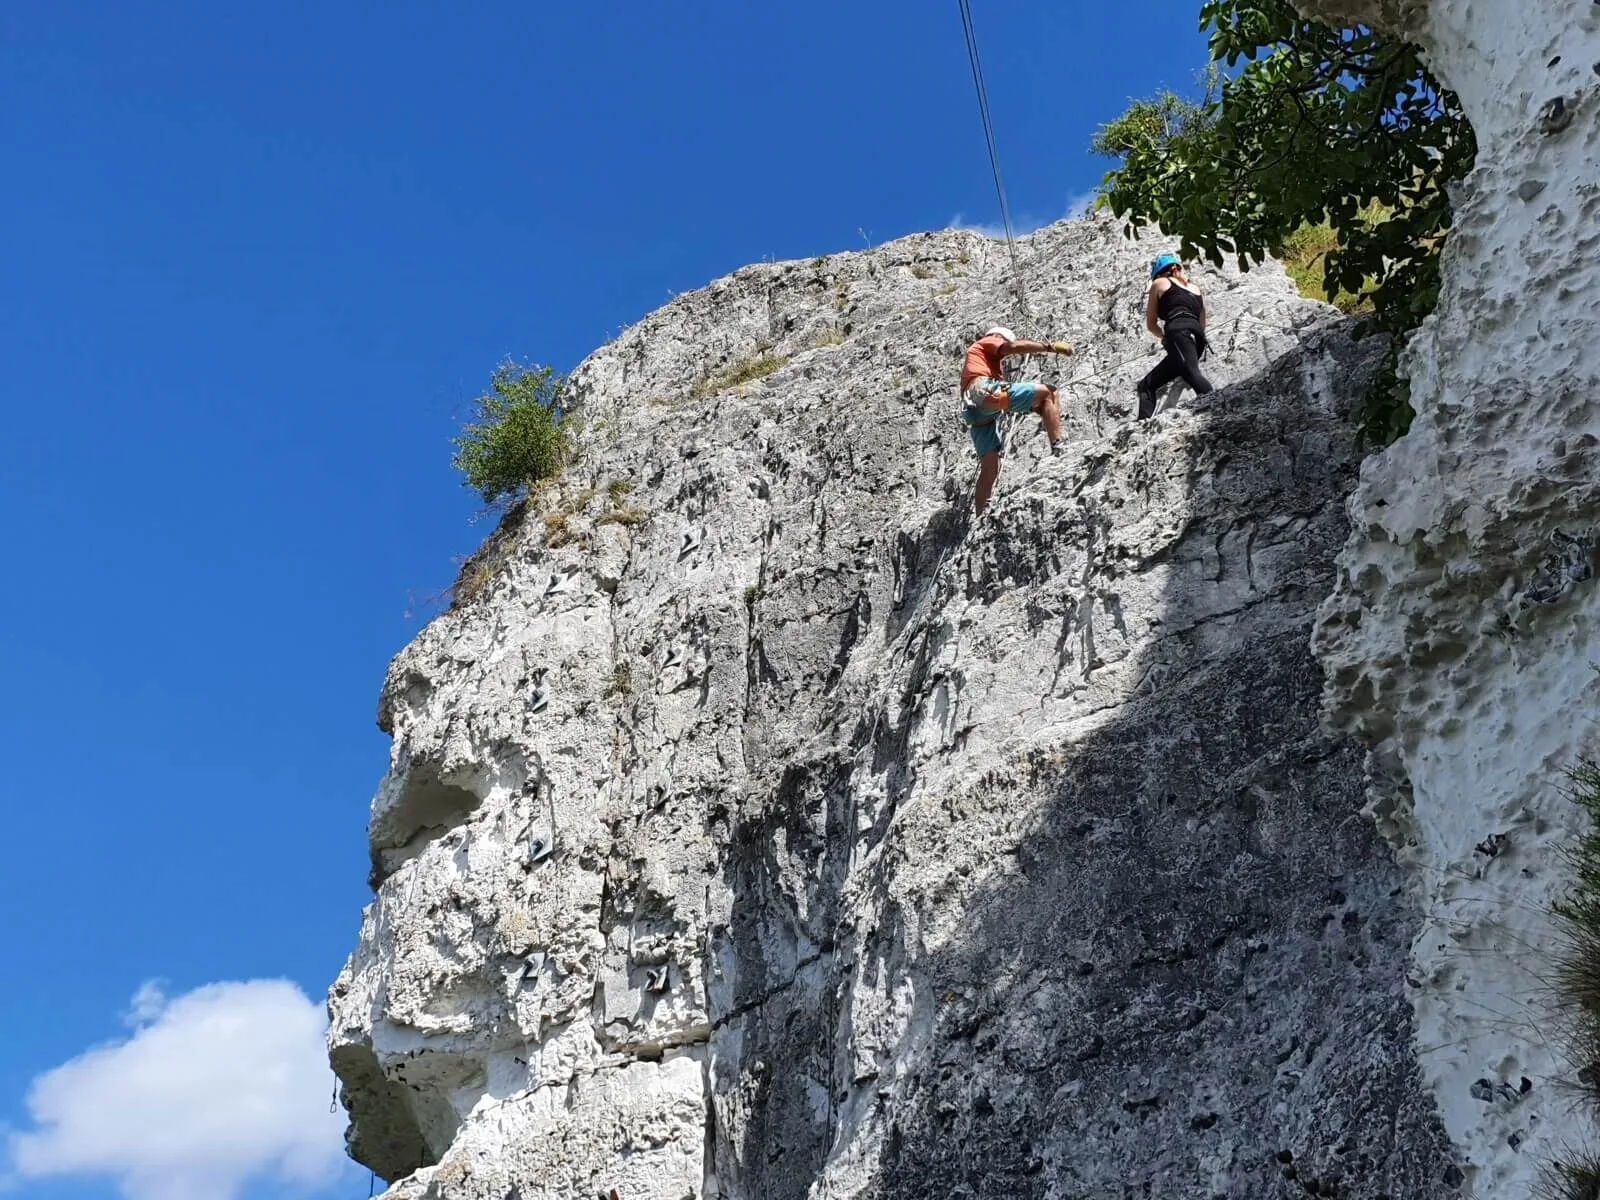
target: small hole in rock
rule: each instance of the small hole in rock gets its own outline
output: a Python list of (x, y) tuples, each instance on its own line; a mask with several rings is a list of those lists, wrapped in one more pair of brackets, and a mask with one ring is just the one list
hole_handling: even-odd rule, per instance
[(1553, 68), (1559, 64), (1562, 60), (1562, 56), (1558, 54), (1551, 59), (1547, 65), (1551, 68)]

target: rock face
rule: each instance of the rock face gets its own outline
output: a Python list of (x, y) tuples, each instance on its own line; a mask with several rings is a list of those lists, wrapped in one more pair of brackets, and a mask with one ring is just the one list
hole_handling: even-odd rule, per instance
[[(1141, 333), (1145, 265), (1162, 244), (1127, 244), (1111, 223), (1079, 221), (1041, 231), (1022, 248), (1031, 319), (1010, 307), (1004, 248), (955, 231), (809, 262), (752, 266), (662, 309), (587, 360), (576, 376), (585, 433), (581, 461), (505, 523), (464, 573), (459, 600), (394, 661), (379, 707), (394, 758), (372, 807), (374, 885), (358, 948), (331, 993), (331, 1052), (351, 1115), (350, 1149), (408, 1200), (789, 1200), (793, 1197), (1442, 1197), (1463, 1182), (1419, 1072), (1405, 978), (1417, 926), (1401, 870), (1366, 818), (1361, 746), (1318, 727), (1322, 674), (1307, 649), (1313, 616), (1331, 587), (1355, 470), (1350, 417), (1377, 348), (1350, 341), (1333, 311), (1299, 299), (1280, 270), (1206, 274), (1219, 391), (1134, 427), (1131, 385), (1160, 351)], [(1064, 384), (1070, 453), (1049, 458), (1032, 418), (1016, 421), (994, 504), (981, 522), (969, 518), (975, 458), (956, 416), (955, 372), (966, 340), (1002, 319), (1023, 333), (1072, 339), (1084, 353), (1043, 365)]]
[(1478, 138), (1477, 168), (1454, 198), (1457, 226), (1445, 253), (1442, 299), (1405, 356), (1417, 418), (1409, 436), (1366, 463), (1350, 506), (1352, 532), (1317, 633), (1316, 650), (1329, 672), (1328, 707), (1338, 724), (1373, 745), (1373, 803), (1408, 868), (1426, 916), (1414, 950), (1420, 1060), (1469, 1177), (1481, 1196), (1525, 1195), (1539, 1165), (1595, 1143), (1593, 1112), (1584, 1102), (1549, 983), (1561, 939), (1547, 913), (1567, 881), (1565, 849), (1580, 826), (1580, 813), (1562, 792), (1563, 770), (1596, 751), (1600, 594), (1593, 581), (1600, 527), (1600, 309), (1590, 302), (1600, 284), (1600, 4), (1537, 0), (1508, 4), (1439, 0), (1403, 3), (1300, 2), (1307, 14), (1370, 20), (1420, 43), (1440, 78), (1457, 91)]

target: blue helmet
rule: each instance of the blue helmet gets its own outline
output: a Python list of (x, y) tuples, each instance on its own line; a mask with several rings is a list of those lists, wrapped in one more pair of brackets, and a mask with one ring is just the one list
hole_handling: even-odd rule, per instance
[(1151, 280), (1156, 279), (1165, 271), (1171, 268), (1181, 266), (1181, 260), (1175, 255), (1169, 253), (1158, 256), (1154, 261), (1151, 268)]

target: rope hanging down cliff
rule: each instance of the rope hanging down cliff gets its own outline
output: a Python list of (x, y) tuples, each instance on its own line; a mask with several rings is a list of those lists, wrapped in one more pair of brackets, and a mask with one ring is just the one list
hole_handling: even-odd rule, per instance
[(1012, 267), (1014, 288), (1023, 314), (1030, 315), (1015, 248), (1012, 223), (1003, 181), (989, 104), (984, 80), (969, 0), (958, 0), (970, 64), (977, 96), (980, 115), (996, 188), (1003, 228)]

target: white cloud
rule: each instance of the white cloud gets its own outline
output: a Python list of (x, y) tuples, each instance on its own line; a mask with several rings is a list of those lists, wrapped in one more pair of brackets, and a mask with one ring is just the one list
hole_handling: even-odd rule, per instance
[[(1042, 218), (1026, 215), (1013, 221), (1013, 234), (1017, 237), (1027, 236), (1060, 219), (1081, 219), (1089, 215), (1097, 196), (1093, 190), (1069, 195), (1064, 212), (1058, 217)], [(967, 222), (963, 213), (957, 212), (946, 225), (949, 229), (975, 232), (985, 237), (1002, 240), (1006, 234), (1001, 223)]]
[[(1005, 233), (1003, 225), (998, 223), (965, 222), (963, 214), (957, 212), (946, 225), (948, 229), (974, 232), (991, 239), (1004, 239)], [(1013, 221), (1013, 237), (1022, 237), (1032, 233), (1050, 223), (1048, 220), (1036, 220), (1030, 216)]]
[(22, 1180), (61, 1176), (110, 1176), (128, 1200), (235, 1200), (246, 1182), (269, 1177), (310, 1189), (334, 1181), (346, 1169), (342, 1154), (343, 1115), (329, 1113), (333, 1081), (323, 1045), (325, 1019), (322, 1011), (286, 980), (211, 984), (171, 1000), (154, 980), (138, 989), (126, 1018), (136, 1027), (129, 1038), (96, 1047), (34, 1079), (25, 1102), (34, 1128), (7, 1135), (11, 1175)]
[(165, 981), (152, 979), (147, 981), (137, 990), (123, 1019), (125, 1024), (136, 1029), (149, 1024), (156, 1020), (167, 1007), (168, 999), (165, 989)]
[(1004, 236), (1004, 229), (997, 225), (965, 222), (964, 214), (958, 212), (950, 218), (947, 224), (947, 229), (961, 231), (975, 232), (985, 237), (992, 238), (999, 238)]

